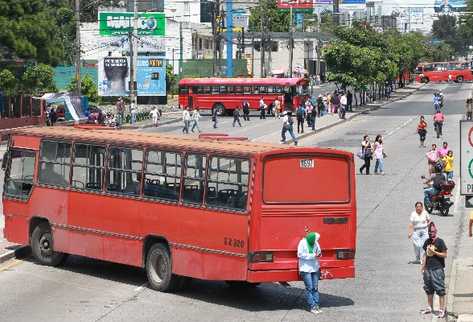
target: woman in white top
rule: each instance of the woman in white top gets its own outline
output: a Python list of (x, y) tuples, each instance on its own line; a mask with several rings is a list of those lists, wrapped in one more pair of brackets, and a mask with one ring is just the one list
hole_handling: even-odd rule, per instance
[(311, 313), (317, 314), (322, 312), (319, 307), (320, 303), (320, 296), (318, 290), (318, 284), (320, 277), (320, 266), (318, 258), (322, 255), (318, 241), (320, 238), (320, 234), (313, 232), (309, 232), (305, 237), (301, 239), (298, 245), (297, 255), (299, 260), (299, 270), (301, 277), (304, 282), (306, 290), (306, 294), (308, 309)]
[(378, 172), (383, 175), (384, 175), (384, 153), (383, 140), (381, 135), (377, 135), (374, 144), (374, 154), (376, 161), (374, 171), (375, 174), (378, 174)]
[(412, 212), (410, 216), (410, 220), (408, 228), (408, 238), (412, 240), (414, 248), (415, 256), (415, 261), (409, 262), (415, 264), (420, 264), (420, 261), (423, 256), (423, 246), (426, 240), (429, 238), (428, 233), (428, 225), (431, 220), (430, 216), (424, 209), (422, 202), (418, 201), (415, 205), (415, 211)]

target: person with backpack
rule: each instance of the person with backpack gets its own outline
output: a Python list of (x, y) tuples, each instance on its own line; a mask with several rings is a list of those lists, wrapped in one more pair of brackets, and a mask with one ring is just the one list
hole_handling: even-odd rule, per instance
[(292, 112), (285, 111), (281, 114), (283, 114), (283, 121), (281, 133), (281, 143), (286, 143), (286, 132), (289, 132), (290, 135), (293, 140), (295, 145), (297, 146), (298, 144), (297, 138), (295, 136), (293, 129), (293, 125)]
[(304, 122), (306, 114), (306, 111), (304, 105), (301, 104), (297, 109), (296, 113), (297, 125), (297, 133), (304, 133)]
[(363, 170), (367, 169), (366, 170), (366, 175), (369, 175), (370, 169), (370, 164), (372, 157), (372, 146), (368, 135), (365, 135), (362, 142), (361, 147), (361, 157), (363, 158), (364, 162), (363, 166), (359, 168), (360, 174), (363, 174)]

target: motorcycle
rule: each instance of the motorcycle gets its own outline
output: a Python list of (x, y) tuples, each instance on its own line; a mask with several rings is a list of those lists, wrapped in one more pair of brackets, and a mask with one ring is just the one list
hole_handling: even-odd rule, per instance
[(452, 192), (455, 186), (455, 182), (450, 180), (441, 185), (441, 189), (440, 192), (432, 196), (431, 199), (425, 198), (424, 202), (426, 211), (430, 214), (435, 210), (439, 211), (442, 216), (447, 216), (449, 213), (450, 207), (454, 204), (451, 200), (452, 196)]

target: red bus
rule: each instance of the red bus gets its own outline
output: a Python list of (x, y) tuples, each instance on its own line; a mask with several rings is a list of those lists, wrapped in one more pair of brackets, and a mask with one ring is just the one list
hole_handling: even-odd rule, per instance
[(5, 221), (4, 236), (10, 242), (31, 246), (33, 255), (40, 264), (59, 265), (68, 253), (145, 268), (151, 288), (162, 291), (173, 291), (190, 278), (231, 281), (243, 284), (265, 282), (299, 280), (296, 252), (299, 240), (309, 231), (320, 232), (323, 255), (321, 259), (322, 277), (326, 279), (353, 278), (355, 273), (356, 219), (355, 171), (353, 153), (329, 149), (275, 145), (203, 135), (200, 139), (94, 128), (95, 127), (59, 127), (13, 129), (2, 166), (5, 170), (3, 205)]
[(9, 129), (22, 126), (37, 125), (44, 125), (46, 116), (45, 109), (45, 102), (40, 98), (26, 95), (6, 96), (0, 95), (0, 130)]
[(190, 78), (179, 81), (179, 103), (180, 107), (188, 107), (192, 108), (197, 107), (201, 109), (218, 109), (218, 114), (222, 115), (238, 107), (241, 107), (244, 100), (248, 101), (251, 109), (258, 109), (261, 96), (267, 105), (272, 103), (277, 97), (281, 102), (283, 109), (292, 109), (300, 104), (309, 97), (308, 80), (303, 78)]
[(450, 81), (454, 81), (460, 83), (464, 81), (473, 81), (473, 76), (470, 64), (469, 63), (455, 62), (433, 62), (431, 63), (422, 63), (417, 66), (415, 71), (416, 77), (416, 81), (426, 83), (431, 82)]

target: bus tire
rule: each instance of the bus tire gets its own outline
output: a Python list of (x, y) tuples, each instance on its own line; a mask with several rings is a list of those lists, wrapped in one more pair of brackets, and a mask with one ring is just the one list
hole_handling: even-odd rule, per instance
[(224, 105), (220, 103), (215, 103), (212, 109), (212, 114), (215, 109), (217, 110), (217, 114), (218, 116), (222, 116), (226, 115), (227, 111)]
[(423, 77), (422, 79), (421, 77), (421, 83), (429, 83), (429, 79), (427, 77)]
[(459, 76), (456, 78), (456, 82), (458, 83), (462, 83), (464, 79), (463, 76)]
[(54, 251), (54, 241), (52, 232), (49, 224), (44, 222), (37, 225), (34, 229), (31, 235), (30, 242), (32, 253), (35, 258), (40, 264), (44, 265), (53, 266), (57, 266), (63, 263), (66, 258), (66, 254)]
[(157, 243), (152, 245), (147, 254), (146, 261), (146, 271), (149, 284), (152, 289), (163, 292), (170, 292), (175, 290), (179, 287), (180, 277), (176, 275), (172, 274), (172, 260), (168, 248), (163, 243)]

